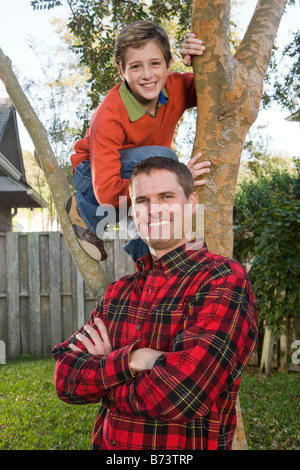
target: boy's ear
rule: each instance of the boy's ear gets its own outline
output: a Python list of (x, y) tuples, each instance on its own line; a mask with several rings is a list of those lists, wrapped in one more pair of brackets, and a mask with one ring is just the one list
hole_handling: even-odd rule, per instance
[(117, 69), (120, 76), (123, 81), (125, 81), (125, 79), (124, 75), (122, 71), (122, 69), (120, 65), (117, 65)]
[(167, 69), (167, 73), (170, 73), (171, 67), (173, 60), (173, 58), (171, 58)]

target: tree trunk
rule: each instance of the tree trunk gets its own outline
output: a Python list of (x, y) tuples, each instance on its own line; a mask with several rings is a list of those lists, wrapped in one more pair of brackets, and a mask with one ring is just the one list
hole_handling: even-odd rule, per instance
[[(203, 160), (208, 160), (212, 162), (209, 180), (206, 186), (197, 189), (200, 200), (205, 206), (204, 214), (205, 220), (204, 234), (208, 249), (212, 252), (232, 258), (233, 250), (233, 205), (241, 155), (247, 133), (257, 116), (263, 88), (263, 83), (277, 31), (287, 0), (259, 0), (244, 37), (234, 57), (231, 52), (229, 38), (230, 14), (230, 0), (193, 0), (192, 31), (203, 40), (206, 48), (202, 57), (194, 57), (193, 64), (198, 104), (196, 134), (193, 155), (201, 151)], [(233, 449), (245, 449), (247, 446), (240, 408), (238, 400), (237, 405), (237, 429)]]
[(26, 128), (34, 144), (39, 162), (47, 180), (56, 209), (65, 240), (72, 256), (88, 287), (96, 300), (99, 300), (103, 294), (107, 286), (107, 282), (105, 274), (100, 264), (88, 256), (82, 249), (78, 243), (68, 216), (65, 209), (65, 204), (70, 194), (69, 184), (65, 175), (58, 165), (47, 136), (47, 133), (31, 106), (20, 85), (12, 69), (10, 59), (4, 55), (3, 51), (0, 48), (0, 76), (12, 101)]

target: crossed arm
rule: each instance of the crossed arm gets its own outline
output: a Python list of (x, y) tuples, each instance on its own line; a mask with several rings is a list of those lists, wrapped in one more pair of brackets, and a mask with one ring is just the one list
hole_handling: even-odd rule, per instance
[[(77, 334), (77, 338), (85, 347), (89, 354), (102, 356), (108, 354), (112, 351), (112, 347), (109, 338), (104, 322), (100, 318), (96, 318), (95, 323), (98, 331), (89, 325), (86, 325), (85, 328), (91, 339), (80, 333)], [(135, 375), (144, 370), (152, 368), (157, 358), (162, 355), (163, 351), (159, 351), (148, 348), (142, 348), (131, 351), (129, 358), (129, 366), (134, 376)], [(71, 343), (69, 346), (73, 351), (81, 352), (81, 349)]]
[(163, 420), (183, 422), (206, 415), (219, 394), (238, 379), (254, 347), (257, 334), (257, 318), (252, 296), (244, 282), (240, 283), (234, 287), (228, 279), (207, 293), (197, 293), (194, 297), (187, 313), (186, 329), (175, 336), (172, 351), (164, 352), (144, 347), (143, 341), (139, 339), (129, 345), (114, 349), (108, 336), (105, 325), (99, 317), (99, 311), (95, 311), (85, 328), (90, 338), (79, 332), (76, 336), (76, 346), (72, 344), (75, 338), (55, 347), (53, 356), (58, 361), (55, 376), (56, 391), (60, 399), (69, 403), (91, 403), (98, 402), (105, 396), (111, 410), (117, 409), (140, 416), (159, 417)]

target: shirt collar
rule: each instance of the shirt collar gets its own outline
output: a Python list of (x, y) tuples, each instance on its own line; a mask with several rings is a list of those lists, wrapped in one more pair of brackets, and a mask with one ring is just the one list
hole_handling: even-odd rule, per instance
[[(143, 107), (136, 99), (132, 94), (125, 81), (120, 85), (119, 92), (120, 96), (124, 104), (131, 122), (135, 122), (146, 114), (148, 113)], [(167, 103), (169, 99), (168, 94), (165, 88), (163, 88), (159, 95), (158, 107), (157, 109)]]
[(164, 275), (169, 278), (176, 274), (179, 271), (189, 272), (201, 259), (205, 260), (205, 255), (208, 250), (204, 241), (197, 238), (196, 240), (188, 242), (166, 254), (158, 260), (153, 263), (153, 261), (150, 253), (148, 253), (139, 259), (136, 264), (138, 273), (147, 276), (152, 269), (157, 269), (163, 271)]

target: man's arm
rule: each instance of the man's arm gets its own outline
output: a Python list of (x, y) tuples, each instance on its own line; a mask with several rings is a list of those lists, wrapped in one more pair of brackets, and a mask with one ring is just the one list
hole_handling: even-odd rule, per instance
[[(187, 312), (183, 331), (174, 338), (172, 351), (156, 356), (150, 351), (151, 358), (148, 364), (149, 368), (138, 373), (133, 380), (126, 381), (111, 390), (108, 396), (109, 410), (156, 418), (182, 423), (202, 417), (209, 413), (220, 394), (233, 385), (239, 378), (256, 344), (257, 332), (257, 317), (255, 301), (248, 280), (236, 280), (236, 276), (228, 276), (222, 280), (203, 287), (203, 291), (194, 296)], [(138, 353), (131, 353), (132, 361), (144, 354), (145, 350), (141, 349)], [(136, 371), (143, 367), (138, 365)]]
[(100, 401), (112, 388), (134, 376), (129, 365), (129, 357), (131, 352), (135, 349), (143, 346), (143, 342), (139, 340), (125, 347), (113, 351), (104, 323), (99, 319), (100, 311), (96, 308), (92, 313), (88, 323), (64, 343), (56, 345), (52, 352), (52, 355), (56, 361), (54, 381), (57, 394), (61, 400), (71, 404), (76, 404), (95, 403)]
[(152, 369), (157, 358), (163, 354), (163, 351), (159, 351), (148, 348), (143, 348), (132, 351), (130, 355), (129, 365), (132, 372), (135, 375), (143, 371), (148, 369)]
[[(109, 354), (112, 350), (111, 345), (106, 327), (103, 321), (99, 317), (95, 318), (95, 323), (98, 329), (95, 329), (89, 325), (84, 326), (84, 330), (90, 335), (87, 337), (81, 333), (76, 334), (77, 339), (86, 349), (88, 353), (95, 356), (99, 356)], [(163, 354), (163, 351), (159, 351), (148, 348), (140, 348), (131, 352), (129, 360), (129, 366), (133, 376), (144, 370), (152, 368), (157, 358)], [(73, 351), (82, 352), (80, 348), (71, 343), (69, 346)]]

